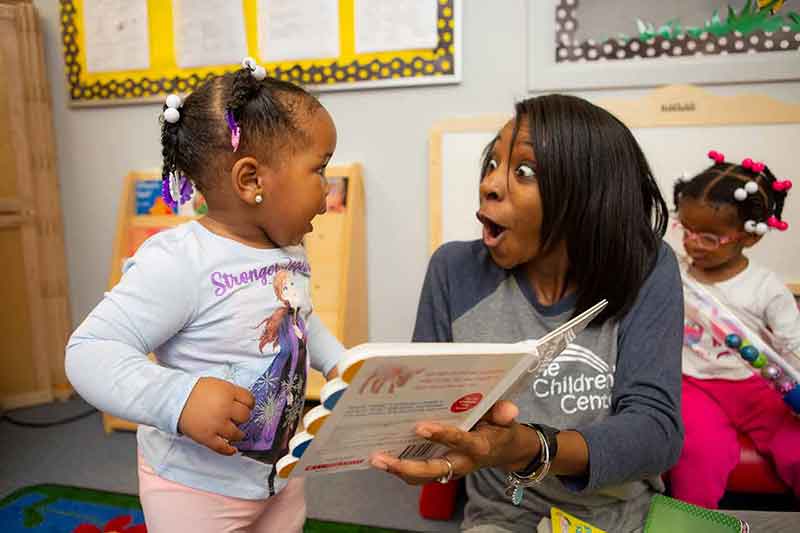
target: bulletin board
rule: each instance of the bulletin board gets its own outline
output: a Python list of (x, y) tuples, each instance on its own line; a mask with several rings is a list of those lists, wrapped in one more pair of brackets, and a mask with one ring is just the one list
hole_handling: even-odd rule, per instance
[(800, 79), (800, 0), (603, 0), (528, 0), (528, 86), (530, 91), (544, 91), (618, 87), (656, 86), (670, 84), (699, 84), (776, 81)]
[[(219, 9), (228, 12), (242, 4), (240, 13), (234, 21), (245, 32), (230, 32), (229, 38), (241, 43), (241, 50), (265, 67), (270, 76), (302, 85), (313, 91), (456, 83), (461, 79), (461, 0), (308, 0), (304, 2), (285, 0), (203, 0), (204, 10)], [(201, 47), (179, 46), (176, 27), (183, 28), (179, 6), (183, 3), (185, 9), (199, 5), (185, 0), (60, 0), (62, 38), (68, 95), (71, 105), (105, 105), (160, 101), (168, 94), (190, 92), (210, 76), (240, 68), (241, 58), (221, 64), (202, 64)], [(332, 20), (334, 26), (314, 33), (307, 39), (297, 39), (286, 50), (313, 55), (315, 51), (303, 52), (302, 48), (318, 46), (318, 41), (329, 41), (328, 52), (336, 55), (275, 60), (262, 52), (265, 36), (282, 34), (288, 38), (300, 31), (313, 31), (311, 24), (330, 25)], [(219, 32), (204, 30), (202, 20), (190, 28), (197, 42), (205, 43), (209, 57), (216, 57), (235, 47), (219, 38)], [(277, 13), (292, 19), (275, 29), (263, 13)], [(308, 9), (318, 5), (329, 10), (330, 17), (313, 10), (308, 12), (316, 20), (306, 21), (299, 10)], [(115, 9), (119, 19), (100, 19), (97, 13), (102, 9)], [(115, 48), (116, 62), (102, 57), (104, 45), (109, 49), (126, 45), (130, 48)], [(120, 44), (120, 36), (126, 32), (140, 40)], [(193, 55), (187, 65), (179, 59), (186, 52)], [(419, 43), (417, 48), (403, 47), (403, 43)], [(409, 22), (409, 28), (402, 27), (403, 15)], [(377, 14), (390, 12), (391, 16), (379, 19)], [(220, 41), (216, 49), (206, 43)], [(218, 20), (209, 19), (204, 22), (220, 24)]]
[[(692, 175), (709, 166), (708, 151), (712, 149), (722, 152), (729, 161), (740, 161), (746, 157), (765, 162), (779, 179), (792, 179), (797, 185), (796, 164), (797, 141), (800, 137), (800, 104), (783, 102), (764, 94), (718, 95), (695, 86), (677, 85), (657, 89), (640, 98), (599, 99), (595, 103), (613, 113), (630, 128), (643, 150), (669, 208), (673, 210), (672, 189), (676, 178), (684, 173)], [(450, 241), (479, 239), (482, 229), (475, 216), (479, 206), (478, 192), (481, 152), (509, 119), (510, 114), (446, 119), (434, 125), (429, 139), (429, 252)], [(794, 289), (800, 292), (800, 248), (797, 243), (800, 232), (800, 192), (796, 187), (788, 193), (782, 218), (790, 224), (786, 232), (770, 232), (746, 254), (753, 260), (777, 273)], [(680, 234), (672, 227), (665, 238), (675, 250), (682, 250)]]

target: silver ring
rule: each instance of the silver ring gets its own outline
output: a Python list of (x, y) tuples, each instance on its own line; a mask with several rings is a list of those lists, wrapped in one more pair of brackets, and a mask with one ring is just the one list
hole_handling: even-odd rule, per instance
[(440, 477), (436, 479), (437, 483), (446, 484), (452, 480), (454, 472), (454, 468), (452, 463), (447, 457), (443, 456), (439, 458), (444, 461), (447, 465), (448, 469), (447, 474)]

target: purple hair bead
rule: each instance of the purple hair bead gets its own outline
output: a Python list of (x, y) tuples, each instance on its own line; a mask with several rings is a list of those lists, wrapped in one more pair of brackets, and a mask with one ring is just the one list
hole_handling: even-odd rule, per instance
[(169, 181), (169, 175), (167, 175), (162, 178), (162, 197), (165, 203), (174, 211), (176, 210), (176, 202), (172, 197), (170, 192)]
[(180, 186), (179, 189), (180, 193), (178, 199), (173, 198), (170, 188), (170, 178), (168, 174), (162, 180), (162, 197), (173, 212), (177, 213), (180, 204), (185, 204), (191, 199), (194, 189), (191, 180), (182, 174), (179, 179)]
[(240, 127), (237, 123), (234, 116), (232, 111), (228, 110), (225, 115), (227, 124), (231, 134), (231, 145), (235, 153), (238, 149), (241, 135), (241, 131)]
[(181, 176), (180, 199), (181, 204), (188, 202), (191, 198), (194, 191), (192, 183), (190, 179), (189, 179), (185, 175)]

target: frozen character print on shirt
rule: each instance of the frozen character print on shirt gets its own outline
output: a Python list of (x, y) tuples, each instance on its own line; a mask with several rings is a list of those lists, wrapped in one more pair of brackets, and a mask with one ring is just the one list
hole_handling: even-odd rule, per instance
[(272, 464), (288, 452), (288, 443), (295, 431), (303, 410), (307, 368), (307, 337), (306, 322), (301, 307), (307, 300), (303, 291), (304, 284), (297, 283), (289, 270), (279, 270), (272, 280), (273, 290), (280, 305), (273, 313), (255, 327), (261, 332), (258, 342), (259, 352), (263, 354), (265, 349), (278, 350), (269, 366), (250, 388), (255, 404), (250, 420), (241, 426), (246, 437), (237, 444), (238, 448), (248, 456)]

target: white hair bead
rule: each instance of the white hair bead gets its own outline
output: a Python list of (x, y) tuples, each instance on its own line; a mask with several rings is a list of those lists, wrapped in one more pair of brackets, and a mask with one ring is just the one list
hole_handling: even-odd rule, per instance
[(747, 193), (752, 194), (756, 193), (758, 190), (758, 186), (756, 182), (754, 181), (748, 181), (745, 185), (745, 189)]
[(252, 72), (253, 77), (257, 80), (260, 81), (266, 78), (266, 71), (264, 67), (259, 65), (255, 67), (255, 68)]
[(756, 226), (755, 229), (755, 233), (759, 235), (763, 235), (767, 233), (768, 232), (768, 228), (767, 224), (763, 222), (759, 222)]
[(177, 109), (182, 107), (182, 100), (180, 96), (176, 94), (171, 94), (167, 96), (165, 103), (168, 108), (172, 108)]
[(169, 107), (163, 111), (164, 120), (169, 123), (177, 123), (180, 118), (180, 113), (177, 108)]
[(734, 192), (734, 196), (737, 201), (744, 201), (747, 197), (748, 196), (747, 191), (743, 188), (737, 188)]
[(245, 57), (242, 61), (242, 67), (248, 69), (252, 71), (256, 68), (257, 64), (254, 58), (247, 56), (249, 57)]
[(754, 233), (756, 232), (757, 224), (752, 220), (747, 220), (744, 224), (744, 228), (746, 232), (750, 233)]

